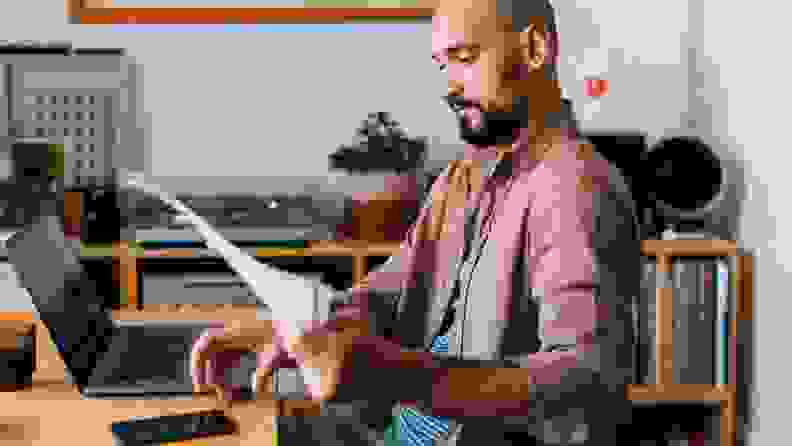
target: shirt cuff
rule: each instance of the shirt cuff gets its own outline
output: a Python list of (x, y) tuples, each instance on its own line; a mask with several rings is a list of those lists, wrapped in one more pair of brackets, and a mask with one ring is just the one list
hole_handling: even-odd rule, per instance
[(345, 365), (340, 374), (336, 398), (342, 401), (367, 400), (380, 400), (385, 399), (392, 402), (410, 402), (425, 401), (431, 398), (432, 388), (432, 355), (424, 352), (410, 353), (402, 351), (399, 345), (378, 336), (365, 336), (356, 340), (345, 361)]

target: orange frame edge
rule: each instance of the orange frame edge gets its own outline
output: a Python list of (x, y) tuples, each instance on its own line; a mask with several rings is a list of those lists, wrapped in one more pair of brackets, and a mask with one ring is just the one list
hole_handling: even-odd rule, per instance
[(298, 8), (119, 8), (108, 6), (86, 6), (86, 0), (66, 0), (67, 15), (71, 24), (239, 24), (292, 23), (344, 23), (350, 21), (405, 21), (430, 18), (432, 13), (431, 8), (317, 8), (310, 7)]

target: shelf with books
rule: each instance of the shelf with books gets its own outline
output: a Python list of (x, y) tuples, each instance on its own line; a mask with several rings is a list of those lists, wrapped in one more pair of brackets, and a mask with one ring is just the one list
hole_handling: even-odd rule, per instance
[(733, 241), (721, 240), (646, 240), (641, 243), (644, 267), (644, 291), (646, 299), (639, 303), (639, 365), (648, 367), (638, 372), (642, 382), (627, 388), (628, 399), (638, 402), (711, 402), (720, 404), (720, 445), (733, 446), (736, 440), (736, 402), (739, 379), (737, 372), (738, 359), (737, 336), (745, 327), (737, 322), (752, 320), (752, 258)]

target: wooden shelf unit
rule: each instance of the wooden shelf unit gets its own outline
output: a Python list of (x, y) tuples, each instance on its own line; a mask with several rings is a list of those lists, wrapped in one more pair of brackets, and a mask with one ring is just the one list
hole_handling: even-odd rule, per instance
[[(139, 301), (138, 272), (139, 260), (150, 258), (187, 258), (218, 257), (213, 252), (205, 248), (186, 248), (144, 249), (129, 242), (119, 242), (111, 246), (81, 246), (81, 258), (113, 258), (114, 276), (118, 278), (120, 291), (126, 296), (126, 307), (137, 308)], [(360, 241), (317, 241), (309, 243), (306, 248), (247, 248), (243, 250), (257, 258), (274, 257), (353, 257), (353, 284), (361, 281), (367, 273), (368, 257), (386, 257), (395, 253), (399, 248), (400, 244), (396, 242), (371, 243)]]

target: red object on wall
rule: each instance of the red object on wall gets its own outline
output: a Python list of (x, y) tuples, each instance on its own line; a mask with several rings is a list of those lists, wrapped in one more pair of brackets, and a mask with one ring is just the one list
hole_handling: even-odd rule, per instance
[(608, 83), (606, 79), (596, 78), (586, 78), (584, 82), (584, 87), (585, 95), (589, 97), (602, 97), (606, 95), (608, 90)]

